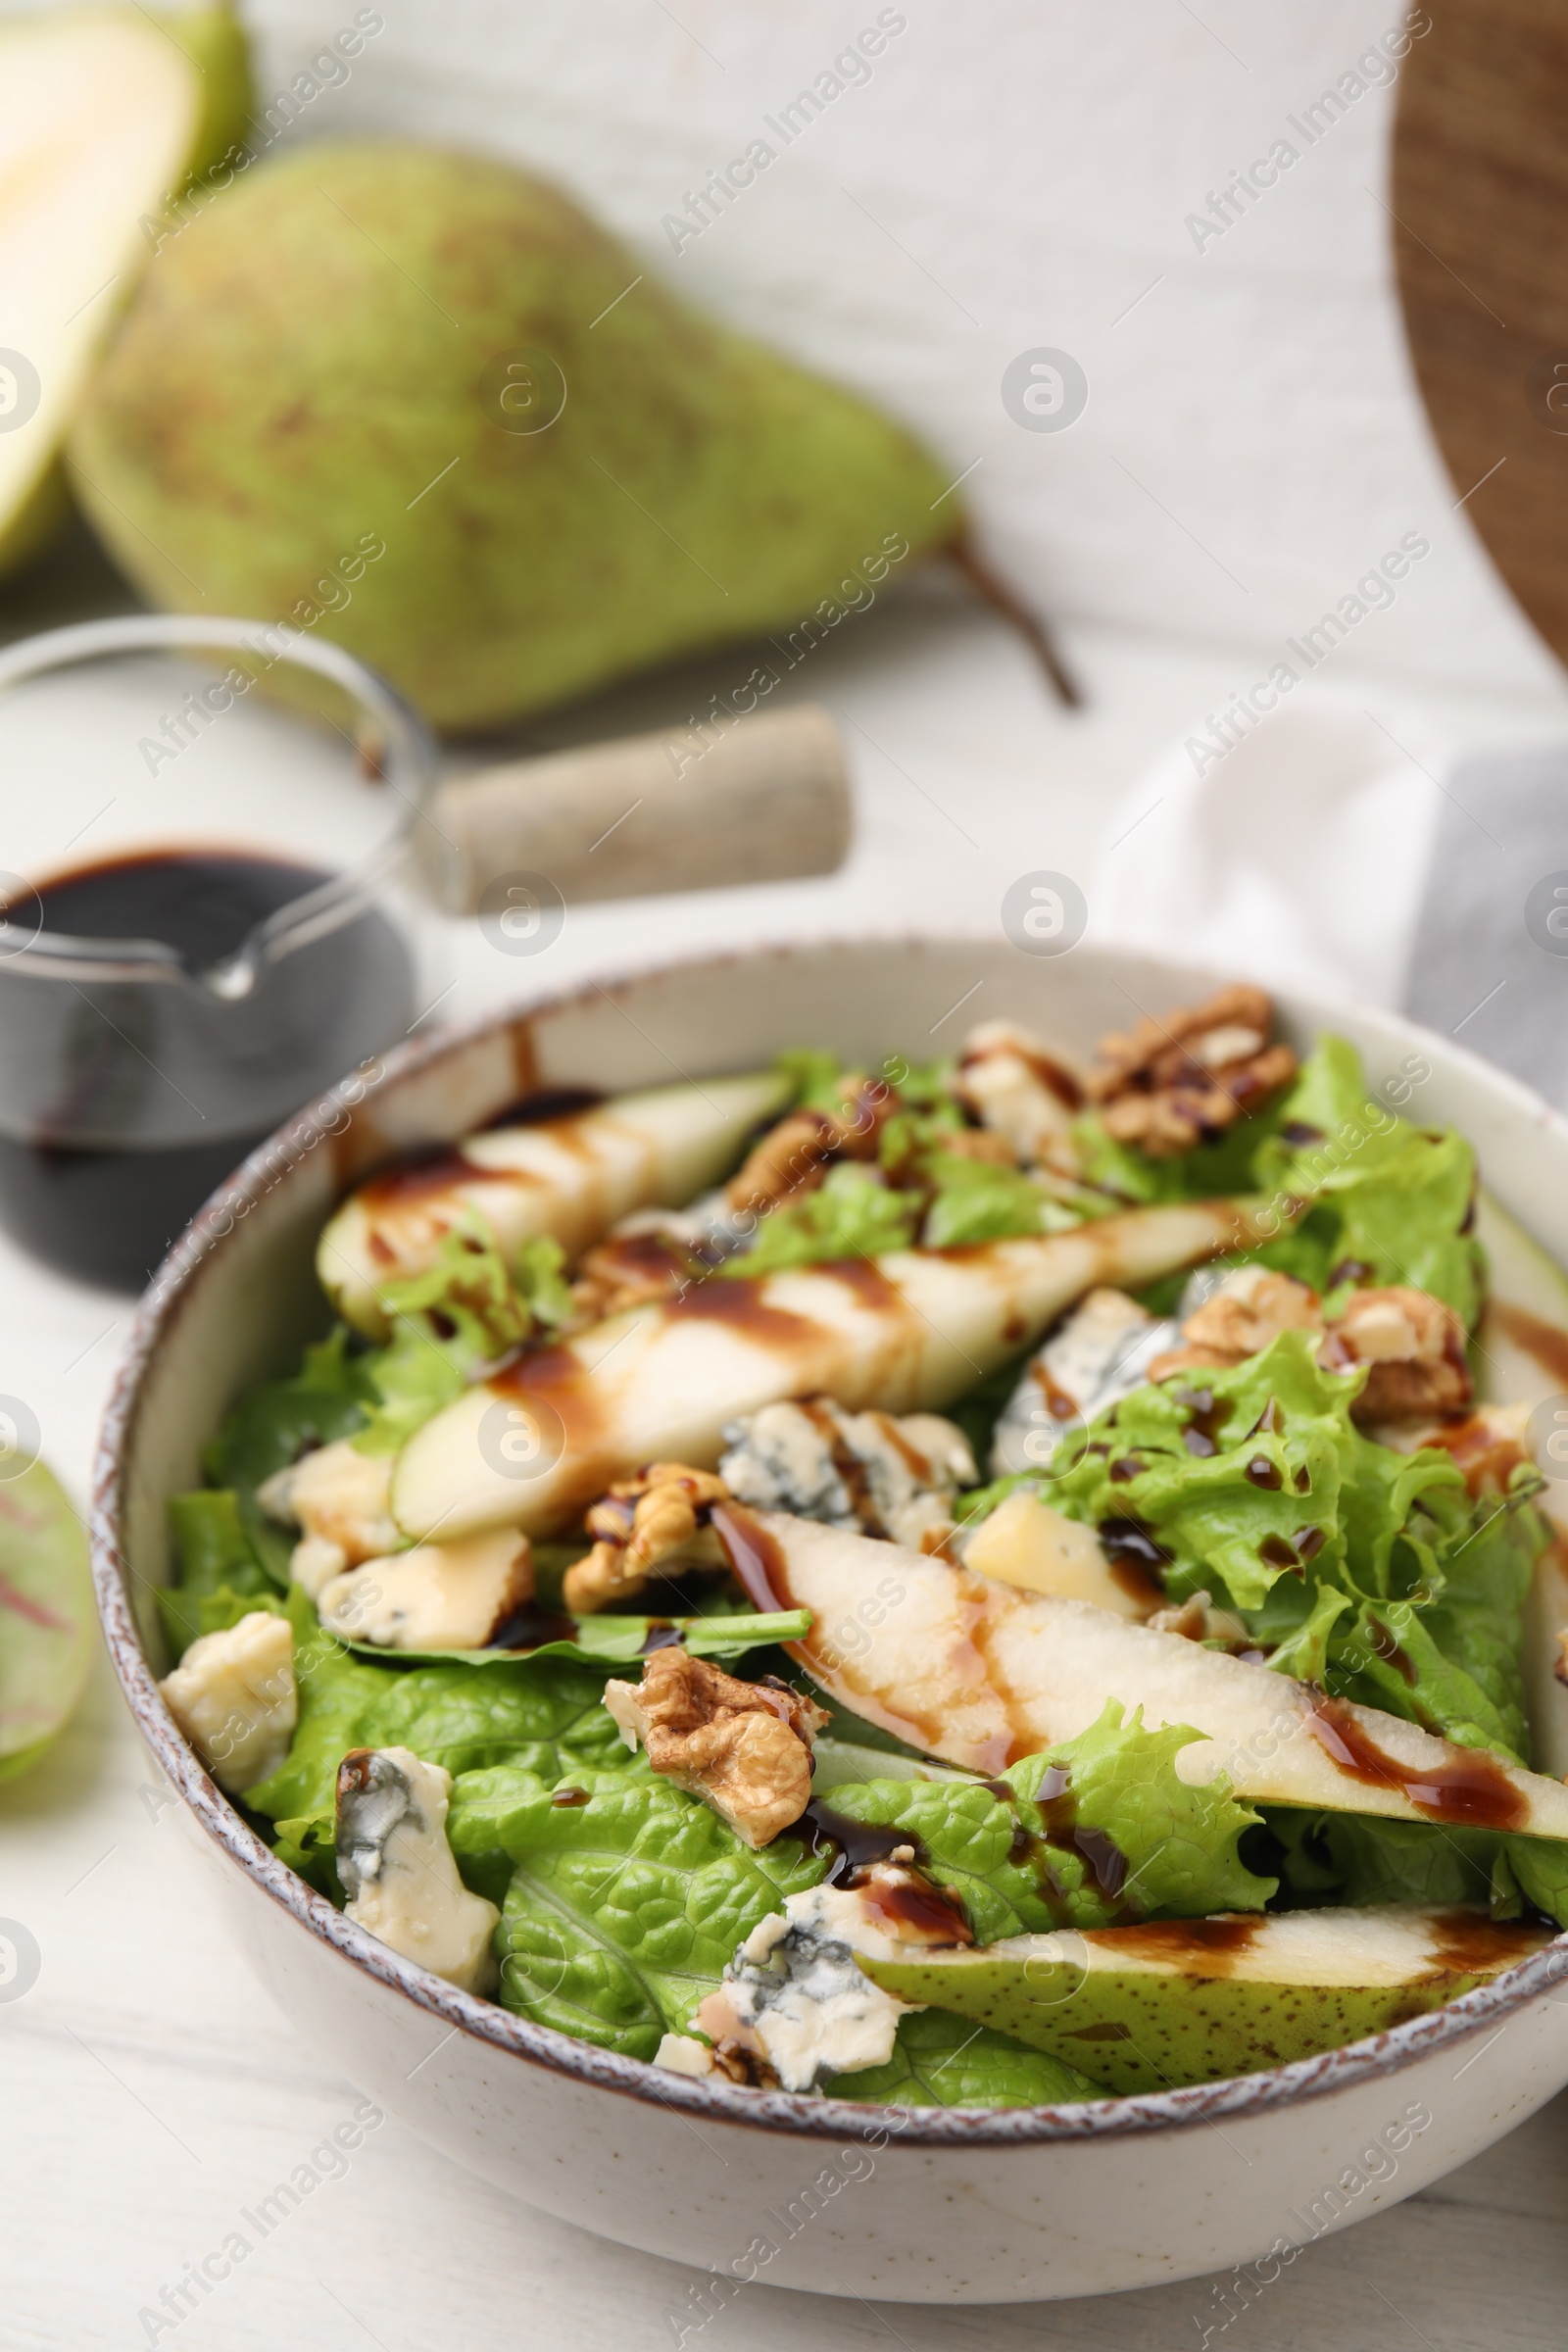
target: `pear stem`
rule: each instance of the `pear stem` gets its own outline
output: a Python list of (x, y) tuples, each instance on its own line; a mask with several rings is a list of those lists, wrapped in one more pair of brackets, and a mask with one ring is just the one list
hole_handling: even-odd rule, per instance
[(1084, 698), (1078, 684), (1063, 664), (1046, 625), (979, 553), (970, 535), (965, 531), (944, 551), (983, 602), (1018, 631), (1029, 644), (1061, 703), (1069, 709), (1082, 708)]

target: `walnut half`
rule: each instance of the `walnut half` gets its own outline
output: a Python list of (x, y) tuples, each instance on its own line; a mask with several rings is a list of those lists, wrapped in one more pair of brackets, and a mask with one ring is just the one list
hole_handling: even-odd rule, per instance
[(586, 1518), (588, 1533), (596, 1539), (591, 1552), (567, 1570), (563, 1586), (565, 1606), (576, 1614), (591, 1614), (642, 1591), (656, 1567), (666, 1571), (678, 1560), (681, 1567), (723, 1567), (728, 1563), (706, 1524), (712, 1502), (729, 1499), (729, 1490), (718, 1476), (678, 1462), (653, 1463), (630, 1478), (613, 1484), (605, 1498), (591, 1507)]
[(1359, 1424), (1398, 1424), (1465, 1411), (1472, 1401), (1472, 1388), (1463, 1325), (1442, 1300), (1407, 1286), (1392, 1286), (1351, 1292), (1337, 1319), (1325, 1323), (1317, 1292), (1289, 1276), (1253, 1265), (1233, 1270), (1182, 1325), (1183, 1345), (1152, 1359), (1149, 1377), (1156, 1382), (1176, 1373), (1232, 1367), (1264, 1350), (1281, 1332), (1297, 1328), (1322, 1333), (1317, 1361), (1332, 1372), (1367, 1365), (1368, 1379), (1350, 1409)]
[(1286, 1329), (1322, 1330), (1323, 1320), (1317, 1292), (1293, 1277), (1257, 1265), (1235, 1269), (1182, 1324), (1183, 1346), (1155, 1356), (1150, 1364), (1150, 1379), (1160, 1380), (1172, 1372), (1230, 1367), (1264, 1349)]
[(644, 1746), (651, 1768), (710, 1804), (746, 1843), (758, 1849), (802, 1816), (811, 1796), (811, 1740), (830, 1716), (813, 1702), (779, 1684), (750, 1685), (673, 1645), (655, 1651), (646, 1661), (640, 1686), (611, 1679), (605, 1687), (605, 1703), (630, 1747)]
[(1443, 1301), (1411, 1287), (1395, 1286), (1354, 1292), (1330, 1329), (1319, 1357), (1331, 1370), (1368, 1364), (1368, 1380), (1352, 1409), (1357, 1421), (1394, 1422), (1464, 1410), (1473, 1394), (1462, 1322)]
[(1297, 1074), (1297, 1056), (1286, 1045), (1270, 1042), (1274, 1011), (1268, 995), (1253, 986), (1239, 984), (1222, 990), (1198, 1008), (1175, 1008), (1160, 1019), (1146, 1016), (1128, 1033), (1109, 1033), (1097, 1048), (1100, 1065), (1088, 1088), (1108, 1134), (1155, 1157), (1172, 1156), (1209, 1140), (1252, 1112)]

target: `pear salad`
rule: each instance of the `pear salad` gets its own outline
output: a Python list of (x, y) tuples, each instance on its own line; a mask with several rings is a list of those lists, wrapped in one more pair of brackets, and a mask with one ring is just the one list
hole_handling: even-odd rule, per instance
[(1005, 1021), (975, 1029), (956, 1062), (859, 1069), (805, 1049), (768, 1070), (612, 1098), (556, 1090), (443, 1152), (386, 1167), (346, 1199), (319, 1238), (318, 1277), (338, 1320), (294, 1372), (245, 1396), (207, 1451), (208, 1486), (172, 1501), (178, 1580), (162, 1592), (169, 1709), (215, 1778), (293, 1870), (394, 1952), (544, 2027), (686, 2076), (897, 2105), (1004, 2107), (1082, 2100), (1243, 2076), (1383, 2031), (1487, 1982), (1568, 1927), (1568, 1695), (1553, 1679), (1568, 1590), (1530, 1419), (1568, 1362), (1568, 1285), (1484, 1194), (1464, 1136), (1414, 1122), (1420, 1057), (1372, 1090), (1351, 1047), (1327, 1036), (1298, 1063), (1260, 990), (1241, 984), (1104, 1039), (1090, 1061)]

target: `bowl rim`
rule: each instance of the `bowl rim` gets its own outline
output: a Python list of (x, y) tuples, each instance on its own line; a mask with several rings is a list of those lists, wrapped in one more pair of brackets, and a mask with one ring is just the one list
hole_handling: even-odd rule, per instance
[[(739, 964), (877, 947), (995, 947), (994, 938), (961, 926), (821, 933), (692, 956), (651, 959), (411, 1039), (374, 1058), (373, 1074), (353, 1073), (284, 1122), (215, 1191), (170, 1250), (142, 1298), (102, 1417), (93, 1464), (89, 1534), (98, 1609), (111, 1657), (140, 1737), (203, 1831), (238, 1869), (313, 1936), (452, 2031), (543, 2069), (677, 2114), (816, 2140), (856, 2138), (917, 2148), (1007, 2146), (1145, 2135), (1244, 2121), (1390, 2076), (1502, 2023), (1568, 1976), (1568, 1931), (1490, 1982), (1433, 2011), (1328, 2052), (1218, 2082), (1059, 2104), (1000, 2109), (881, 2105), (685, 2077), (533, 2023), (486, 1998), (465, 1992), (378, 1941), (282, 1864), (210, 1777), (172, 1718), (141, 1645), (129, 1598), (130, 1570), (120, 1542), (127, 1464), (136, 1434), (143, 1385), (160, 1346), (185, 1309), (203, 1268), (247, 1213), (350, 1111), (432, 1065), (541, 1015), (563, 1012), (649, 981), (720, 972)], [(1451, 1040), (1430, 1040), (1554, 1125), (1556, 1115), (1529, 1089)], [(1084, 959), (1115, 961), (1136, 951), (1123, 944), (1087, 947)], [(1402, 1015), (1377, 1014), (1418, 1041), (1430, 1035)], [(1162, 954), (1157, 960), (1201, 982), (1213, 975)]]

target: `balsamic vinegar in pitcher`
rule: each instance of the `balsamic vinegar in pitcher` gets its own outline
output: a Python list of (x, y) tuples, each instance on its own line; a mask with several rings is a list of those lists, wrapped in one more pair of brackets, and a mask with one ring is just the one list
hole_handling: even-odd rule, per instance
[[(362, 904), (322, 917), (318, 935), (270, 956), (256, 928), (332, 877), (320, 869), (229, 849), (187, 849), (137, 853), (73, 868), (12, 896), (0, 912), (18, 942), (0, 956), (0, 1221), (22, 1246), (62, 1272), (115, 1289), (140, 1290), (174, 1238), (217, 1185), (280, 1122), (357, 1064), (406, 1033), (415, 1015), (415, 969), (408, 943), (386, 915)], [(93, 956), (72, 960), (70, 941), (95, 942)], [(125, 962), (105, 961), (103, 942), (123, 944)], [(150, 965), (148, 942), (171, 953)]]

